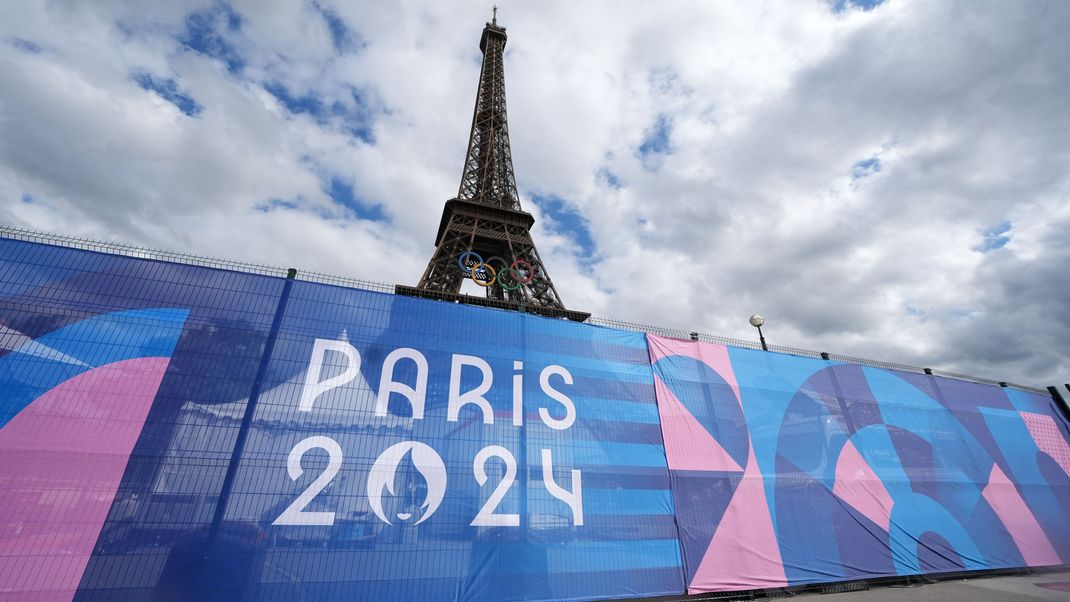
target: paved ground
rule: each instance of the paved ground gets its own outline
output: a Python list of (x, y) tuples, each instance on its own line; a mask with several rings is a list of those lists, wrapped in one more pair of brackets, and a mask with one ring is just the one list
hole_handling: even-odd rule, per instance
[(940, 582), (906, 587), (876, 587), (867, 591), (833, 594), (797, 596), (816, 602), (959, 602), (1070, 601), (1070, 571), (1040, 573), (1029, 575), (981, 578)]

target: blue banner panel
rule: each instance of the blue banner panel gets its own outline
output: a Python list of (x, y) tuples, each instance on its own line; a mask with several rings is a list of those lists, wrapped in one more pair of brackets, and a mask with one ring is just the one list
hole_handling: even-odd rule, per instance
[(689, 592), (728, 591), (926, 573), (1058, 565), (1070, 562), (1070, 427), (1048, 397), (1022, 391), (937, 377), (652, 336), (649, 341), (662, 426), (681, 536)]
[(245, 544), (215, 551), (206, 592), (244, 592), (246, 599), (287, 600), (308, 596), (326, 600), (514, 600), (610, 598), (681, 593), (684, 581), (645, 336), (522, 314), (297, 282), (289, 294), (223, 523), (249, 529)]
[(280, 279), (118, 256), (0, 238), (0, 600), (71, 600), (77, 593), (81, 599), (161, 598), (161, 583), (197, 580), (197, 571), (174, 564), (176, 550), (202, 539), (210, 528), (237, 434), (239, 422), (224, 416), (242, 413), (284, 284)]
[(586, 600), (766, 588), (843, 580), (952, 571), (1058, 565), (1070, 561), (1070, 425), (1045, 395), (948, 379), (638, 334), (516, 313), (0, 238), (0, 600)]

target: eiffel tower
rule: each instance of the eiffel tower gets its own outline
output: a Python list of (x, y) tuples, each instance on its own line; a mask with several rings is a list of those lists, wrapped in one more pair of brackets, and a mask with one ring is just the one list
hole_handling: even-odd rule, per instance
[[(503, 55), (507, 38), (505, 29), (497, 24), (495, 7), (493, 18), (484, 28), (479, 44), (483, 60), (466, 159), (457, 196), (446, 202), (436, 237), (436, 250), (416, 287), (396, 285), (397, 294), (509, 309), (578, 321), (585, 321), (590, 314), (566, 309), (543, 264), (530, 234), (534, 219), (532, 215), (522, 210), (516, 186), (509, 141), (504, 80)], [(485, 298), (459, 293), (464, 278), (471, 279), (486, 290)]]

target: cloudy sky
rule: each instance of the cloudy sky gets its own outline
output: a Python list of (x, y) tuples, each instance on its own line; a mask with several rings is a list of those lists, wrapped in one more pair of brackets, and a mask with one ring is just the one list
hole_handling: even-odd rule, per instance
[[(1037, 386), (1070, 381), (1070, 1), (795, 0), (780, 2), (500, 1), (499, 23), (507, 27), (506, 74), (512, 147), (522, 205), (538, 219), (532, 235), (567, 306), (610, 318), (753, 339), (747, 316), (761, 312), (770, 342), (920, 365)], [(443, 202), (457, 193), (480, 68), (479, 35), (490, 14), (490, 2), (374, 2), (370, 0), (79, 2), (4, 0), (0, 30), (0, 220), (2, 224), (382, 281), (415, 284), (430, 256)]]

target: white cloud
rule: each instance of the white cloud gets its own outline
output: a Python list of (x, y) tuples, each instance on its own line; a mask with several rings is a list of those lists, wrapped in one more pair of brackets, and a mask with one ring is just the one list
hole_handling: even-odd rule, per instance
[[(513, 153), (523, 203), (538, 219), (533, 235), (560, 293), (570, 306), (614, 318), (751, 338), (747, 315), (763, 312), (771, 342), (925, 365), (1029, 384), (1070, 381), (1070, 283), (1064, 273), (1070, 257), (1070, 66), (1070, 6), (1060, 3), (890, 1), (868, 11), (833, 12), (826, 1), (714, 3), (502, 2), (501, 23), (509, 27), (506, 68)], [(488, 11), (483, 3), (280, 2), (231, 2), (241, 27), (230, 27), (217, 2), (175, 2), (146, 9), (142, 3), (22, 2), (0, 26), (0, 220), (8, 224), (385, 281), (416, 281), (429, 256), (443, 201), (456, 194), (479, 70), (478, 36)], [(598, 256), (587, 258), (532, 200), (533, 193), (555, 196), (588, 221)], [(197, 21), (242, 59), (240, 69), (182, 45), (191, 15), (214, 15), (219, 19)], [(195, 119), (131, 79), (138, 71), (174, 81), (204, 109)], [(323, 186), (333, 177), (349, 184), (362, 204), (379, 208), (388, 221), (371, 223), (330, 199)], [(662, 115), (669, 126), (668, 150), (653, 161), (637, 151)], [(327, 109), (320, 115), (294, 114), (264, 86), (281, 85), (295, 99), (312, 99)], [(352, 43), (338, 51), (323, 11), (343, 19)], [(1009, 222), (1005, 247), (985, 251), (985, 232)]]

